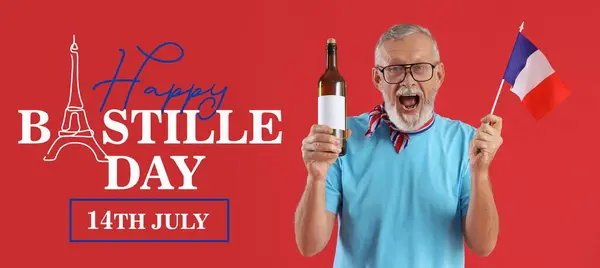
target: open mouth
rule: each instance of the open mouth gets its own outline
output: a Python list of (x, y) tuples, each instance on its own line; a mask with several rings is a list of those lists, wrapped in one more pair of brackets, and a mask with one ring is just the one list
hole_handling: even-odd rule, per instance
[(406, 95), (402, 95), (398, 97), (398, 100), (401, 105), (407, 110), (414, 110), (418, 105), (420, 101), (420, 97), (418, 95), (414, 94), (410, 94)]

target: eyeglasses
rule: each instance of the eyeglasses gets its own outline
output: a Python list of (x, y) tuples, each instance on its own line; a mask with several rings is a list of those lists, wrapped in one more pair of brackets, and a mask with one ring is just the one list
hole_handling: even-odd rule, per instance
[(438, 63), (434, 64), (422, 62), (422, 63), (407, 64), (399, 65), (390, 65), (385, 67), (381, 69), (377, 68), (383, 75), (385, 81), (390, 84), (398, 84), (402, 82), (406, 77), (406, 70), (410, 68), (410, 73), (413, 79), (418, 82), (424, 82), (430, 80), (433, 76), (433, 71), (437, 64)]

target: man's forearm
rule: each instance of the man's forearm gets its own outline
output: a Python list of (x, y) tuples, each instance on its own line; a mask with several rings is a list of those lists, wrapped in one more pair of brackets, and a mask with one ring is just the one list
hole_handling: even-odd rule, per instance
[(471, 197), (467, 214), (465, 226), (467, 244), (477, 255), (484, 256), (488, 256), (493, 250), (496, 244), (499, 231), (499, 219), (494, 199), (488, 172), (472, 173), (471, 190)]
[(325, 188), (326, 181), (321, 179), (314, 179), (309, 177), (307, 182), (305, 191), (298, 206), (295, 217), (295, 228), (297, 245), (302, 255), (307, 256), (311, 256), (321, 251), (325, 246), (330, 237), (333, 227), (333, 220), (330, 219), (336, 216), (326, 211)]

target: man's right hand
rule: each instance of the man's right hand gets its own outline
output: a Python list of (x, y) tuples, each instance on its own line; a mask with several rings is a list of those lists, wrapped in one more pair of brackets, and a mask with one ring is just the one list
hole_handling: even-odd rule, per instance
[[(295, 224), (296, 242), (300, 251), (303, 256), (311, 256), (321, 251), (326, 245), (331, 235), (335, 223), (336, 215), (326, 210), (326, 190), (325, 181), (327, 177), (328, 170), (338, 157), (341, 150), (341, 142), (333, 135), (333, 129), (325, 125), (313, 125), (307, 137), (302, 140), (302, 154), (305, 165), (308, 172), (307, 185), (296, 211), (295, 218)], [(346, 132), (346, 139), (350, 134), (349, 128)]]
[[(317, 124), (312, 126), (308, 136), (303, 140), (302, 145), (303, 159), (309, 175), (314, 179), (322, 180), (326, 179), (326, 175), (329, 168), (337, 159), (341, 150), (341, 141), (332, 135), (333, 129), (325, 125), (319, 125)], [(347, 133), (347, 137), (350, 137), (351, 132), (348, 128)]]

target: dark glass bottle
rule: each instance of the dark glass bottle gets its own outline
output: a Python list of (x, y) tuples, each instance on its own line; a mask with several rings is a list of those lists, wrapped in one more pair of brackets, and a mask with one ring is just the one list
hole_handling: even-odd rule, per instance
[(318, 124), (326, 125), (334, 129), (332, 134), (341, 141), (342, 148), (340, 156), (345, 155), (347, 150), (346, 131), (346, 82), (338, 70), (337, 55), (337, 45), (335, 39), (331, 38), (327, 40), (326, 52), (326, 69), (319, 79), (318, 86)]

